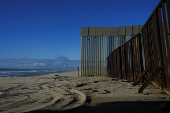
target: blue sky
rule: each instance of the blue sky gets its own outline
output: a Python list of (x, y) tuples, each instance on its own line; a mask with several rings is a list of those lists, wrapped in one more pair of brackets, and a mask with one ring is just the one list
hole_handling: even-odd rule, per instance
[(0, 0), (0, 40), (0, 68), (4, 67), (5, 68), (22, 68), (25, 64), (25, 68), (35, 68), (35, 64), (40, 63), (36, 65), (42, 68), (40, 64), (44, 64), (47, 68), (51, 63), (51, 68), (59, 65), (54, 63), (64, 58), (68, 62), (63, 62), (60, 66), (69, 65), (80, 66), (81, 42), (81, 37), (80, 35), (81, 27), (115, 27), (120, 26), (143, 25), (159, 2), (161, 0)]

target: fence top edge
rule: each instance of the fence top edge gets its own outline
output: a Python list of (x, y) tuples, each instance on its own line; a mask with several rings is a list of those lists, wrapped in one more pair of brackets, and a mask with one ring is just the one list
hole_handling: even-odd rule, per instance
[[(141, 35), (142, 34), (138, 33), (134, 36), (132, 37), (134, 38), (132, 38), (125, 43), (124, 45), (120, 46), (117, 48), (112, 52), (110, 54), (114, 53), (116, 51), (124, 46), (137, 37)], [(110, 56), (110, 55), (109, 54), (109, 56)]]
[(141, 29), (141, 30), (145, 27), (148, 22), (152, 17), (156, 11), (157, 11), (160, 6), (161, 8), (162, 3), (163, 3), (167, 0), (161, 0), (158, 4), (154, 10), (145, 23)]

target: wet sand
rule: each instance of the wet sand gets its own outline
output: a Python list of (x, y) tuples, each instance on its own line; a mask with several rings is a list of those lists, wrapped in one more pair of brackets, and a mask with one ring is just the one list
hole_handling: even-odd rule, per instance
[(146, 88), (142, 94), (138, 94), (138, 90), (141, 84), (136, 86), (132, 86), (133, 82), (124, 81), (117, 79), (113, 79), (109, 77), (77, 77), (78, 73), (76, 72), (68, 72), (64, 73), (59, 73), (53, 74), (37, 77), (20, 77), (4, 78), (0, 78), (0, 112), (5, 113), (13, 112), (17, 113), (24, 112), (77, 112), (75, 113), (82, 112), (94, 112), (96, 111), (100, 113), (107, 112), (123, 112), (127, 111), (136, 112), (153, 112), (151, 111), (160, 112), (169, 112), (168, 110), (164, 110), (168, 104), (166, 103), (170, 101), (170, 96), (164, 93), (159, 89), (151, 84)]

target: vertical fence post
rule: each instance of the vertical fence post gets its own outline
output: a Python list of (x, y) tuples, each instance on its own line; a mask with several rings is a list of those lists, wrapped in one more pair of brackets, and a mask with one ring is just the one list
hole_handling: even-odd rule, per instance
[(142, 53), (141, 40), (141, 36), (139, 32), (137, 37), (139, 38), (137, 38), (138, 42), (137, 44), (138, 46), (138, 61), (139, 67), (139, 71), (138, 75), (140, 75), (141, 74), (143, 70), (143, 66)]

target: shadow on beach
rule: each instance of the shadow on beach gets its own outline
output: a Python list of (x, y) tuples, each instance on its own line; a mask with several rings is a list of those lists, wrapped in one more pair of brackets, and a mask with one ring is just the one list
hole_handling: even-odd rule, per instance
[(124, 102), (122, 101), (118, 101), (120, 102), (116, 102), (102, 103), (95, 106), (85, 106), (85, 105), (77, 107), (72, 109), (66, 110), (57, 110), (53, 111), (49, 110), (38, 110), (27, 112), (25, 113), (112, 113), (127, 113), (125, 112), (132, 113), (163, 113), (170, 113), (170, 101), (144, 101), (146, 102), (140, 101), (128, 101)]

